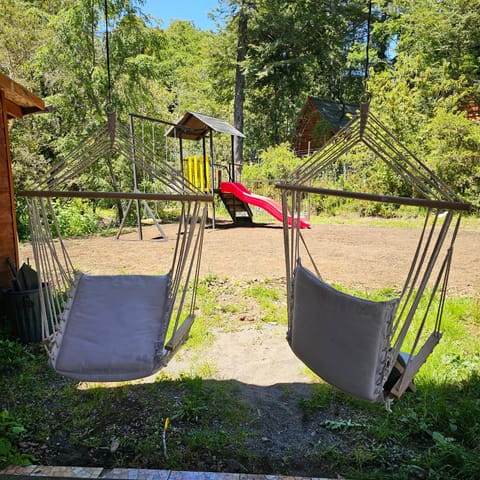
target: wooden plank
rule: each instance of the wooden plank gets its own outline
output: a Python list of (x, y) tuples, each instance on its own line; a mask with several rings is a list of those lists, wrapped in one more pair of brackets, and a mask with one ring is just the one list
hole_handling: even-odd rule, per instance
[(407, 389), (412, 381), (414, 377), (426, 360), (440, 340), (442, 336), (442, 334), (438, 332), (433, 332), (429, 337), (416, 356), (410, 360), (410, 361), (407, 365), (405, 371), (391, 390), (390, 393), (398, 398), (400, 398)]
[(45, 105), (43, 100), (18, 83), (7, 76), (0, 73), (0, 90), (4, 90), (6, 99), (20, 107), (34, 107), (38, 110), (41, 111), (45, 110)]
[(5, 105), (8, 117), (21, 118), (23, 118), (23, 112), (21, 108), (15, 103), (7, 99), (5, 99)]
[(195, 318), (193, 315), (189, 315), (180, 326), (175, 333), (175, 334), (168, 342), (165, 346), (165, 350), (174, 352), (179, 346), (185, 342), (188, 337), (189, 332), (193, 324)]
[(213, 195), (199, 194), (178, 194), (156, 193), (128, 192), (107, 192), (85, 191), (31, 191), (18, 191), (19, 196), (43, 198), (87, 198), (118, 199), (148, 200), (155, 201), (189, 201), (212, 202), (214, 199)]
[(429, 208), (433, 208), (469, 212), (472, 208), (471, 204), (460, 202), (418, 198), (402, 197), (365, 193), (330, 189), (318, 187), (312, 187), (300, 185), (281, 184), (277, 184), (276, 187), (281, 189), (307, 193), (317, 194), (362, 200), (394, 204), (405, 205)]
[(1, 181), (0, 186), (0, 215), (2, 256), (0, 256), (0, 286), (9, 287), (11, 282), (11, 274), (6, 261), (7, 257), (11, 259), (18, 269), (19, 263), (19, 258), (16, 221), (13, 187), (13, 181), (10, 152), (7, 112), (5, 107), (6, 99), (4, 91), (0, 89), (0, 177)]

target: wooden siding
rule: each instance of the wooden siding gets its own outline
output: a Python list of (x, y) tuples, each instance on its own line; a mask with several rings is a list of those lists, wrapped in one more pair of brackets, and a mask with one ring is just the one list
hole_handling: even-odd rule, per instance
[[(301, 155), (307, 154), (309, 150), (311, 151), (320, 148), (326, 140), (315, 136), (315, 126), (323, 119), (310, 97), (300, 112), (297, 122), (296, 132), (294, 144), (294, 151)], [(334, 133), (332, 128), (330, 136)]]
[(45, 105), (43, 100), (7, 76), (0, 73), (0, 287), (9, 287), (11, 283), (11, 274), (5, 259), (10, 258), (18, 268), (19, 262), (17, 232), (14, 197), (12, 169), (10, 151), (8, 118), (21, 118), (27, 114), (45, 111)]
[(18, 266), (18, 250), (16, 221), (13, 190), (13, 184), (8, 129), (8, 121), (5, 95), (4, 91), (0, 89), (0, 287), (11, 286), (11, 275), (6, 260), (7, 258), (11, 258), (14, 263)]
[(474, 121), (480, 121), (480, 104), (474, 101), (475, 100), (471, 100), (465, 104), (462, 109), (464, 110), (468, 119)]

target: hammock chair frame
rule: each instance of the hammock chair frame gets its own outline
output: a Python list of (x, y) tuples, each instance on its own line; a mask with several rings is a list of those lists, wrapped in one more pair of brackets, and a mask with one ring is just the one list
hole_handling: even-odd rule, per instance
[[(109, 116), (107, 124), (102, 126), (83, 142), (65, 159), (58, 163), (37, 181), (33, 188), (18, 193), (26, 198), (29, 208), (33, 253), (41, 290), (40, 301), (43, 339), (50, 357), (50, 362), (54, 368), (57, 355), (75, 298), (77, 286), (83, 274), (74, 267), (66, 248), (55, 213), (52, 198), (108, 199), (114, 200), (166, 202), (170, 205), (176, 203), (181, 205), (176, 239), (169, 271), (164, 279), (168, 284), (165, 306), (162, 339), (156, 347), (153, 373), (166, 364), (187, 337), (195, 317), (196, 294), (199, 276), (204, 232), (208, 211), (208, 204), (213, 201), (213, 197), (198, 191), (177, 171), (170, 166), (152, 162), (148, 148), (145, 144), (135, 152), (140, 140), (133, 138), (128, 130)], [(62, 190), (100, 158), (107, 158), (108, 164), (113, 153), (129, 158), (132, 154), (134, 168), (142, 168), (158, 181), (165, 191), (156, 193), (142, 193), (136, 190), (129, 192), (108, 191), (102, 192)], [(79, 380), (92, 381), (90, 375), (70, 375)], [(128, 375), (124, 378), (115, 378), (111, 381), (129, 380)], [(107, 376), (93, 381), (110, 381)]]
[[(313, 254), (309, 249), (304, 233), (299, 229), (302, 197), (306, 195), (324, 195), (400, 205), (409, 205), (426, 209), (427, 213), (411, 265), (400, 296), (394, 317), (385, 338), (386, 357), (380, 362), (378, 387), (375, 393), (365, 399), (371, 401), (382, 401), (390, 397), (400, 397), (411, 385), (414, 377), (441, 338), (441, 324), (454, 245), (458, 231), (462, 212), (469, 211), (471, 207), (465, 203), (424, 164), (399, 142), (391, 132), (370, 112), (368, 102), (360, 105), (360, 114), (354, 118), (342, 129), (319, 151), (311, 157), (284, 182), (276, 186), (282, 191), (282, 204), (284, 220), (289, 212), (293, 218), (291, 227), (285, 219), (283, 225), (288, 301), (288, 329), (287, 338), (291, 346), (295, 305), (295, 276), (301, 265), (301, 257), (305, 255), (315, 271), (316, 277), (321, 280), (321, 275)], [(356, 144), (363, 144), (411, 186), (419, 198), (399, 197), (369, 193), (334, 190), (311, 185), (329, 166), (344, 157)], [(428, 296), (426, 310), (422, 317), (418, 319), (417, 332), (407, 354), (405, 366), (397, 366), (400, 376), (387, 391), (382, 390), (396, 364), (408, 333), (418, 315), (418, 306), (424, 296)], [(437, 309), (431, 330), (428, 319), (438, 292), (439, 298)], [(340, 335), (348, 335), (348, 332), (336, 332)], [(351, 395), (360, 396), (350, 390)], [(426, 288), (432, 284), (431, 291)]]

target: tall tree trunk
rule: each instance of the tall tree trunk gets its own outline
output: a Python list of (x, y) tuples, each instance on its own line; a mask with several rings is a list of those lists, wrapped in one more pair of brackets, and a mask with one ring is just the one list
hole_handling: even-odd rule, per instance
[[(238, 29), (237, 58), (235, 80), (234, 111), (234, 127), (243, 133), (244, 119), (245, 82), (245, 76), (242, 70), (242, 64), (245, 60), (247, 48), (247, 29), (248, 19), (247, 6), (243, 1), (238, 13)], [(243, 138), (239, 137), (234, 137), (234, 162), (238, 171), (241, 171), (241, 166), (243, 158)]]

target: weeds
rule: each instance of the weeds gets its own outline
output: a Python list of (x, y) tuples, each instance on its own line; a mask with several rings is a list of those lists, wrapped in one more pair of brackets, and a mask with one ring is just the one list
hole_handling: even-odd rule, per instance
[(28, 465), (35, 459), (32, 455), (21, 453), (18, 447), (17, 442), (20, 435), (25, 432), (25, 428), (6, 410), (0, 411), (0, 470), (12, 464), (21, 465)]
[(25, 362), (33, 359), (35, 357), (27, 350), (26, 350), (22, 344), (15, 340), (5, 339), (0, 339), (0, 375), (3, 370), (3, 372), (10, 371), (19, 367)]
[[(259, 387), (231, 381), (206, 380), (216, 369), (202, 355), (202, 348), (214, 339), (216, 329), (236, 329), (241, 316), (253, 309), (255, 320), (269, 318), (284, 322), (285, 293), (282, 286), (269, 281), (239, 283), (211, 276), (201, 282), (198, 297), (198, 318), (186, 347), (196, 349), (193, 372), (174, 379), (161, 372), (153, 384), (126, 383), (117, 386), (77, 384), (54, 374), (48, 367), (43, 351), (8, 340), (0, 340), (0, 403), (4, 409), (0, 418), (0, 460), (5, 463), (26, 463), (35, 456), (40, 464), (116, 467), (161, 468), (168, 469), (292, 474), (307, 476), (341, 476), (354, 479), (473, 479), (480, 478), (480, 391), (478, 322), (478, 299), (452, 298), (445, 305), (444, 336), (428, 363), (416, 378), (417, 393), (405, 395), (393, 404), (393, 412), (389, 415), (381, 405), (358, 401), (321, 382), (310, 386), (308, 395), (300, 394), (296, 384), (279, 385), (278, 404), (258, 405), (260, 395), (270, 396), (272, 387)], [(290, 434), (289, 424), (298, 423), (298, 430)]]

